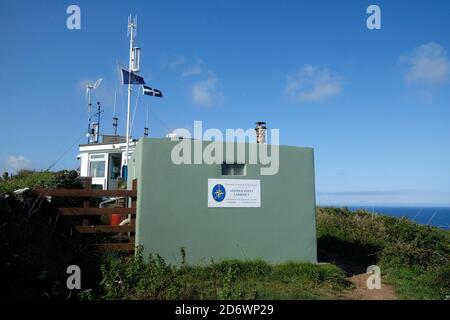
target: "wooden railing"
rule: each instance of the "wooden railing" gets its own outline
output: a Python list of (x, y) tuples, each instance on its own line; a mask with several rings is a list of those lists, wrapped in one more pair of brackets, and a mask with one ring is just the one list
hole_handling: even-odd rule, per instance
[[(128, 233), (128, 242), (116, 242), (110, 241), (103, 243), (90, 243), (101, 251), (133, 251), (135, 248), (135, 230), (136, 212), (137, 190), (137, 180), (132, 180), (132, 190), (96, 190), (92, 189), (92, 178), (84, 178), (84, 189), (38, 189), (34, 192), (41, 196), (47, 196), (63, 198), (83, 198), (83, 207), (58, 207), (58, 212), (64, 216), (82, 218), (82, 225), (73, 225), (72, 228), (81, 234), (98, 234), (104, 235)], [(89, 218), (93, 219), (93, 217), (106, 216), (111, 217), (112, 214), (131, 215), (131, 224), (122, 226), (102, 224), (92, 224)], [(91, 207), (91, 198), (101, 198), (102, 197), (125, 197), (125, 206), (130, 202), (130, 207), (113, 208), (109, 207), (102, 208), (96, 207)]]

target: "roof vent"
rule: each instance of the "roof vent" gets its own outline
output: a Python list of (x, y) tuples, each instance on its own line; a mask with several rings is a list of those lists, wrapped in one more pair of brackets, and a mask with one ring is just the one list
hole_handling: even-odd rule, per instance
[(266, 141), (266, 131), (267, 127), (266, 126), (266, 122), (256, 122), (256, 128), (255, 126), (256, 136), (256, 142), (259, 143), (265, 143)]

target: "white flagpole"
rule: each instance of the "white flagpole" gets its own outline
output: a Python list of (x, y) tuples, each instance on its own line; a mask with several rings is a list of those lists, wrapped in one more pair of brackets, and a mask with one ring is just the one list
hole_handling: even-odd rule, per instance
[(130, 35), (130, 46), (129, 69), (129, 75), (128, 94), (127, 113), (126, 136), (126, 151), (125, 155), (124, 164), (126, 166), (128, 166), (129, 151), (130, 129), (130, 118), (131, 96), (131, 90), (132, 92), (131, 83), (131, 76), (133, 60), (133, 45), (136, 26), (136, 18), (133, 22), (130, 14), (128, 26)]
[(146, 126), (148, 129), (148, 112), (149, 106), (147, 103), (146, 108), (147, 106), (146, 111)]

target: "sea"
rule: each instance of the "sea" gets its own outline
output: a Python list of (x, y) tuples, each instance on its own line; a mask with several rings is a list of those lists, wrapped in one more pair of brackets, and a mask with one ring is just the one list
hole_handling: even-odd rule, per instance
[(396, 206), (398, 207), (388, 206), (348, 206), (349, 210), (354, 211), (361, 209), (378, 214), (396, 217), (406, 217), (420, 224), (436, 226), (450, 231), (450, 207), (404, 207)]

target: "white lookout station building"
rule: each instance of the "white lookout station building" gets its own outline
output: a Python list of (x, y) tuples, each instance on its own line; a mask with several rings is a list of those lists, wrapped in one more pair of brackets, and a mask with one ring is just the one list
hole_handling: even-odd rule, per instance
[[(117, 189), (119, 179), (121, 175), (121, 170), (125, 162), (126, 145), (124, 136), (106, 135), (101, 135), (102, 139), (98, 142), (79, 145), (79, 153), (77, 157), (80, 161), (80, 177), (92, 177), (92, 183), (94, 187), (111, 190)], [(129, 142), (129, 154), (131, 155), (134, 149), (137, 139)]]

